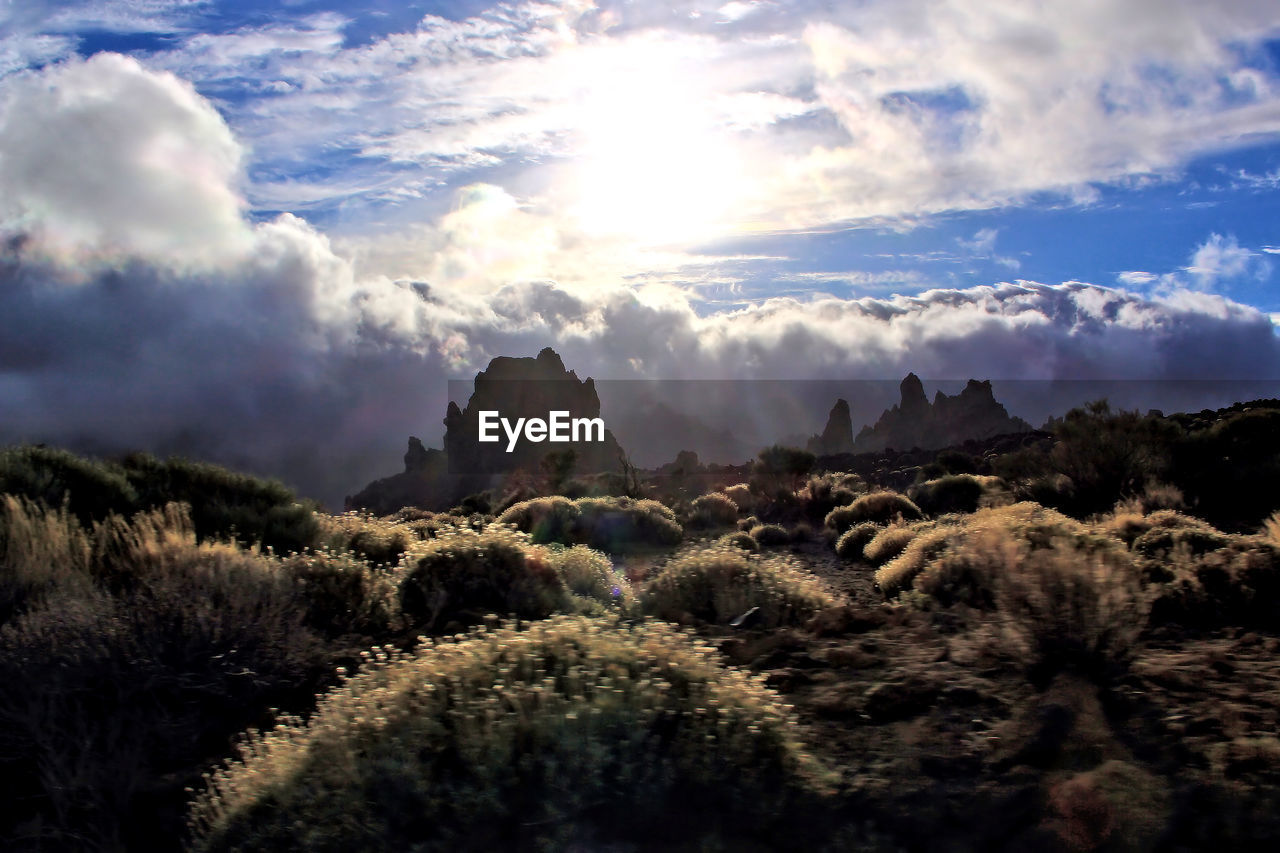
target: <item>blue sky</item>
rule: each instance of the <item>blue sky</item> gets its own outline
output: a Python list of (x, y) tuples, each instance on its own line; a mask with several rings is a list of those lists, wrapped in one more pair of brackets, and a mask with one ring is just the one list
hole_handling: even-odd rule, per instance
[[(559, 0), (538, 3), (218, 2), (199, 0), (40, 3), (0, 2), (0, 237), (4, 237), (0, 403), (15, 413), (2, 437), (204, 449), (226, 457), (227, 412), (269, 437), (266, 453), (284, 453), (320, 426), (346, 447), (434, 424), (444, 387), (405, 392), (404, 376), (470, 376), (496, 355), (530, 355), (555, 345), (570, 366), (602, 378), (899, 378), (908, 370), (939, 379), (1280, 378), (1280, 215), (1280, 10), (1271, 0), (1080, 0), (866, 0), (862, 2)], [(156, 415), (116, 405), (122, 387), (151, 403)], [(92, 418), (64, 402), (69, 393), (97, 407)]]

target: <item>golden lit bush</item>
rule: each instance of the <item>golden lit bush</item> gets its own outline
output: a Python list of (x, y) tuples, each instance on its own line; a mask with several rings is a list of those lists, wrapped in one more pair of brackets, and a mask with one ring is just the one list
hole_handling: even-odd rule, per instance
[(739, 483), (722, 490), (724, 494), (732, 500), (741, 512), (753, 512), (759, 503), (759, 497), (753, 494), (748, 483)]
[(550, 553), (546, 547), (531, 544), (528, 536), (501, 525), (494, 525), (480, 532), (462, 529), (441, 532), (438, 537), (423, 544), (406, 563), (400, 579), (398, 597), (399, 609), (410, 624), (425, 632), (438, 631), (452, 621), (475, 625), (488, 614), (512, 615), (524, 618), (542, 618), (569, 606), (566, 587), (550, 561)]
[(862, 522), (851, 527), (842, 534), (835, 543), (835, 550), (837, 555), (846, 560), (860, 561), (864, 559), (864, 549), (868, 543), (872, 541), (881, 530), (881, 526), (873, 522)]
[(1090, 549), (1078, 541), (1061, 539), (1044, 548), (1034, 548), (1024, 541), (1002, 546), (1002, 559), (989, 563), (995, 606), (1007, 646), (1022, 660), (1033, 681), (1045, 684), (1056, 673), (1067, 669), (1103, 682), (1123, 672), (1132, 658), (1147, 622), (1152, 601), (1123, 549)]
[(757, 624), (767, 627), (803, 622), (817, 610), (834, 604), (834, 597), (821, 581), (792, 561), (777, 557), (761, 558), (731, 546), (718, 545), (673, 559), (645, 586), (640, 595), (640, 606), (644, 612), (672, 621), (694, 619), (717, 624), (726, 624), (754, 607), (759, 607)]
[(876, 534), (866, 545), (863, 550), (863, 558), (873, 566), (881, 566), (901, 554), (919, 532), (921, 528), (916, 525), (894, 524), (879, 530)]
[(533, 542), (539, 544), (553, 542), (572, 544), (576, 539), (580, 512), (576, 502), (562, 496), (552, 496), (531, 499), (515, 503), (500, 514), (497, 519), (498, 524), (512, 524), (519, 530), (528, 534)]
[(916, 525), (917, 534), (929, 528), (936, 534), (909, 546), (877, 572), (876, 579), (884, 593), (891, 596), (912, 587), (929, 590), (945, 603), (964, 601), (977, 606), (988, 606), (993, 599), (990, 567), (1003, 565), (1006, 561), (1004, 548), (1022, 543), (1032, 549), (1049, 549), (1061, 540), (1084, 553), (1099, 551), (1124, 553), (1122, 543), (1056, 511), (1028, 502), (1007, 506), (982, 509), (972, 515), (945, 517), (931, 528)]
[(866, 521), (870, 521), (885, 524), (898, 518), (905, 520), (916, 520), (921, 518), (922, 514), (919, 507), (905, 496), (895, 492), (881, 491), (861, 496), (848, 506), (838, 507), (828, 514), (824, 522), (827, 527), (840, 534), (855, 524)]
[(749, 532), (749, 536), (761, 547), (773, 547), (788, 544), (791, 540), (791, 536), (785, 528), (776, 524), (765, 524), (755, 526)]
[(823, 474), (810, 476), (806, 484), (797, 493), (804, 515), (815, 523), (822, 521), (834, 508), (852, 503), (859, 494), (866, 491), (866, 484), (859, 475), (840, 472), (828, 472)]
[(610, 553), (670, 547), (679, 543), (683, 537), (683, 530), (671, 509), (656, 500), (623, 497), (581, 498), (576, 503), (580, 513), (577, 542)]
[(373, 564), (391, 566), (397, 564), (401, 558), (420, 538), (412, 523), (378, 518), (367, 513), (351, 511), (337, 516), (320, 516), (319, 521), (320, 527), (319, 540), (322, 546), (331, 551), (350, 551)]
[(582, 498), (572, 501), (559, 496), (524, 501), (511, 506), (497, 518), (500, 524), (514, 524), (518, 530), (530, 534), (534, 543), (586, 544), (593, 548), (611, 553), (632, 550), (667, 547), (679, 543), (684, 532), (670, 508), (654, 500), (623, 497)]
[(633, 598), (631, 585), (622, 572), (616, 569), (607, 555), (585, 546), (574, 546), (570, 548), (551, 546), (549, 550), (549, 563), (570, 593), (586, 601), (629, 608)]
[(1136, 537), (1132, 543), (1133, 550), (1144, 557), (1157, 558), (1166, 556), (1180, 545), (1185, 545), (1194, 555), (1202, 554), (1227, 546), (1232, 538), (1219, 531), (1206, 522), (1173, 510), (1159, 510), (1148, 515), (1146, 519), (1149, 528)]
[(739, 510), (738, 505), (724, 493), (713, 492), (696, 498), (691, 505), (687, 524), (697, 528), (709, 528), (731, 526), (737, 523)]
[(613, 840), (652, 849), (706, 844), (782, 842), (769, 833), (779, 813), (823, 784), (822, 771), (796, 740), (796, 723), (788, 708), (754, 676), (720, 666), (716, 653), (670, 626), (652, 622), (630, 627), (605, 619), (560, 616), (519, 629), (509, 625), (430, 645), (405, 656), (376, 650), (362, 671), (325, 696), (309, 722), (291, 721), (242, 745), (239, 759), (213, 775), (193, 808), (194, 850), (207, 851), (609, 849)]
[(86, 590), (90, 584), (91, 543), (89, 537), (74, 517), (64, 508), (49, 510), (26, 499), (10, 495), (0, 495), (0, 625), (29, 607), (38, 606), (46, 597), (72, 585)]

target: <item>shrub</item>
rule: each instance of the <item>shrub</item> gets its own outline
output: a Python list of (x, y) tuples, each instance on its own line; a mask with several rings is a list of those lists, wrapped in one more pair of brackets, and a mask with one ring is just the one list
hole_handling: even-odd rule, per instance
[(510, 625), (423, 647), (412, 655), (373, 654), (366, 669), (328, 694), (308, 723), (294, 720), (242, 745), (239, 759), (214, 775), (192, 810), (196, 850), (374, 850), (597, 849), (620, 837), (648, 848), (682, 843), (718, 846), (723, 837), (775, 840), (768, 832), (781, 809), (822, 785), (822, 771), (796, 740), (792, 713), (754, 676), (718, 665), (716, 654), (667, 625), (648, 623), (629, 628), (608, 620), (560, 616), (519, 630)]
[(694, 527), (709, 528), (735, 525), (738, 518), (738, 506), (733, 500), (723, 493), (714, 492), (699, 497), (692, 502), (691, 511), (688, 518), (689, 525)]
[(865, 491), (865, 484), (859, 475), (829, 472), (818, 476), (811, 476), (806, 484), (797, 495), (801, 503), (805, 517), (816, 523), (824, 519), (834, 508), (852, 503), (860, 492)]
[(1024, 542), (1014, 543), (1007, 551), (994, 579), (995, 605), (1004, 625), (1006, 642), (1021, 657), (1033, 681), (1045, 685), (1058, 671), (1071, 670), (1103, 683), (1123, 672), (1134, 653), (1148, 617), (1150, 601), (1123, 550), (1084, 550), (1075, 542), (1060, 539), (1047, 548), (1034, 549)]
[(1032, 549), (1048, 549), (1065, 542), (1083, 554), (1098, 552), (1117, 552), (1123, 560), (1124, 550), (1118, 540), (1099, 533), (1056, 511), (1025, 502), (1004, 507), (983, 509), (969, 516), (945, 517), (928, 526), (917, 525), (914, 530), (920, 534), (930, 530), (934, 534), (910, 545), (877, 572), (876, 581), (888, 596), (913, 586), (928, 590), (944, 603), (964, 601), (977, 606), (990, 606), (995, 599), (991, 581), (999, 567), (1008, 564), (1008, 548), (1021, 543)]
[(39, 446), (9, 447), (0, 452), (0, 492), (21, 496), (55, 509), (66, 503), (70, 512), (85, 524), (104, 518), (110, 513), (127, 514), (137, 508), (138, 494), (120, 466), (79, 456), (64, 450)]
[(749, 484), (741, 483), (723, 489), (722, 492), (736, 504), (740, 511), (749, 512), (754, 511), (759, 502), (758, 497), (752, 493)]
[(374, 566), (354, 553), (323, 551), (291, 555), (283, 560), (283, 570), (297, 580), (305, 607), (307, 624), (325, 636), (338, 637), (353, 634), (379, 638), (387, 637), (395, 625), (396, 584), (392, 572), (384, 567)]
[(1269, 629), (1280, 620), (1280, 548), (1265, 540), (1234, 536), (1227, 546), (1198, 555), (1184, 542), (1162, 557), (1152, 610), (1152, 622), (1157, 624), (1176, 623), (1190, 627), (1216, 629), (1228, 626)]
[[(312, 694), (321, 674), (321, 659), (314, 635), (306, 628), (295, 582), (270, 558), (225, 544), (196, 544), (187, 524), (162, 536), (151, 530), (127, 538), (116, 527), (106, 532), (117, 544), (97, 551), (104, 576), (129, 579), (112, 592), (104, 586), (66, 586), (0, 628), (0, 707), (5, 711), (0, 756), (8, 787), (23, 794), (6, 804), (5, 818), (24, 826), (32, 849), (64, 849), (92, 838), (94, 845), (114, 849), (163, 849), (181, 834), (183, 787), (237, 733), (274, 706)], [(139, 547), (118, 547), (131, 540)]]
[(862, 560), (864, 548), (881, 530), (880, 526), (872, 522), (864, 522), (851, 527), (842, 534), (836, 542), (835, 549), (838, 556), (847, 560)]
[(732, 532), (719, 538), (718, 543), (742, 549), (743, 551), (755, 552), (759, 550), (759, 544), (749, 533), (741, 531)]
[(579, 543), (610, 553), (668, 547), (678, 544), (683, 537), (683, 531), (674, 514), (668, 507), (655, 500), (624, 497), (581, 498), (576, 503), (581, 513)]
[(953, 474), (924, 482), (913, 487), (910, 492), (911, 499), (919, 506), (922, 511), (931, 515), (939, 515), (949, 513), (971, 513), (977, 510), (984, 490), (980, 481), (971, 474)]
[(615, 569), (612, 562), (607, 555), (585, 546), (566, 548), (553, 546), (550, 550), (550, 565), (570, 593), (583, 599), (606, 605), (618, 605), (625, 609), (629, 607), (633, 597), (630, 583), (621, 572)]
[[(955, 531), (954, 527), (934, 527), (914, 536), (898, 554), (888, 561), (876, 572), (875, 580), (882, 593), (888, 597), (893, 597), (910, 587), (927, 567), (946, 550)], [(941, 581), (930, 587), (940, 594), (943, 588)], [(939, 594), (939, 599), (945, 601), (945, 595)], [(952, 575), (946, 574), (946, 578), (950, 580)]]
[(124, 458), (123, 469), (137, 492), (140, 508), (151, 508), (174, 502), (188, 503), (197, 536), (201, 539), (223, 539), (233, 537), (247, 544), (260, 544), (283, 554), (303, 550), (315, 544), (319, 529), (314, 504), (299, 501), (293, 492), (282, 483), (235, 472), (217, 465), (177, 458), (161, 461), (147, 454), (134, 454)]
[(75, 585), (86, 591), (89, 585), (91, 548), (89, 537), (65, 507), (50, 511), (26, 499), (0, 494), (0, 625), (30, 607), (35, 607), (59, 590)]
[(424, 544), (407, 564), (400, 580), (398, 602), (401, 612), (421, 631), (435, 631), (455, 620), (465, 624), (477, 624), (489, 614), (512, 615), (524, 618), (542, 618), (568, 605), (567, 593), (563, 582), (551, 564), (547, 548), (531, 544), (528, 536), (496, 524), (480, 533), (461, 529), (442, 531), (438, 537)]
[(515, 504), (502, 513), (497, 519), (500, 524), (513, 524), (520, 530), (530, 534), (534, 543), (586, 544), (601, 551), (612, 552), (669, 546), (679, 543), (684, 533), (671, 510), (657, 501), (624, 497), (583, 498), (575, 501), (556, 496), (530, 500)]
[(865, 521), (870, 521), (885, 524), (899, 517), (905, 520), (916, 520), (921, 518), (922, 514), (918, 506), (906, 497), (895, 492), (883, 491), (869, 494), (858, 498), (850, 505), (837, 508), (827, 515), (824, 524), (838, 534), (842, 533), (853, 525)]
[(580, 513), (576, 502), (562, 496), (549, 496), (518, 502), (503, 511), (497, 518), (498, 524), (513, 524), (519, 530), (528, 534), (533, 542), (540, 544), (552, 542), (572, 543), (576, 534), (578, 518)]
[(788, 544), (791, 540), (791, 536), (785, 528), (776, 524), (765, 524), (753, 527), (749, 533), (752, 539), (759, 545), (765, 547), (773, 547)]
[(863, 551), (863, 555), (866, 561), (874, 566), (881, 566), (898, 555), (905, 549), (916, 536), (918, 531), (914, 525), (892, 525), (878, 531), (876, 535), (868, 542)]
[(737, 526), (740, 531), (749, 533), (754, 528), (760, 525), (761, 523), (760, 519), (755, 515), (751, 515), (739, 520)]
[(800, 623), (817, 610), (835, 603), (833, 596), (816, 577), (798, 568), (795, 563), (777, 558), (765, 559), (746, 554), (734, 547), (715, 546), (678, 558), (668, 563), (643, 589), (640, 604), (644, 611), (660, 618), (675, 621), (691, 618), (723, 625), (754, 607), (758, 607), (758, 624), (767, 627)]
[(1178, 545), (1185, 545), (1193, 555), (1199, 555), (1227, 546), (1232, 538), (1217, 530), (1207, 523), (1173, 510), (1160, 510), (1147, 516), (1146, 521), (1148, 528), (1133, 540), (1132, 547), (1135, 552), (1147, 558), (1166, 558)]
[(318, 537), (322, 546), (332, 551), (348, 550), (375, 565), (396, 565), (401, 558), (420, 538), (417, 531), (426, 527), (420, 521), (415, 529), (415, 523), (376, 518), (369, 514), (353, 511), (337, 516), (321, 516), (319, 520), (320, 531)]

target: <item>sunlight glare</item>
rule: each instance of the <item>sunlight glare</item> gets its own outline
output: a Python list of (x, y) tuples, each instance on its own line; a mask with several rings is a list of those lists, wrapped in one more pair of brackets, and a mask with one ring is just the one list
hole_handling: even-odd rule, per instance
[(690, 244), (725, 233), (743, 182), (742, 164), (729, 133), (716, 125), (716, 118), (694, 80), (683, 77), (675, 66), (656, 73), (653, 62), (638, 65), (605, 67), (593, 83), (593, 95), (584, 105), (580, 125), (582, 146), (574, 172), (574, 216), (584, 231), (592, 235), (624, 237), (649, 245)]

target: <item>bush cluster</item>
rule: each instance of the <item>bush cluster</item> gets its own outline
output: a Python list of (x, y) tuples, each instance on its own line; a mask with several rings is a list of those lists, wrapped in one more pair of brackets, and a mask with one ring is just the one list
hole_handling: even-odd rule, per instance
[(922, 512), (916, 504), (906, 497), (898, 493), (889, 491), (880, 491), (861, 496), (848, 505), (835, 508), (825, 517), (824, 524), (837, 534), (841, 534), (850, 527), (856, 524), (868, 521), (885, 524), (896, 519), (915, 520), (922, 518)]
[(675, 621), (694, 619), (717, 624), (726, 624), (756, 607), (756, 624), (765, 627), (801, 623), (818, 610), (833, 605), (834, 597), (821, 581), (791, 561), (781, 558), (760, 558), (732, 545), (720, 544), (684, 555), (669, 562), (641, 591), (639, 603), (642, 610), (659, 618)]
[(557, 496), (522, 501), (508, 508), (497, 519), (500, 524), (512, 524), (521, 531), (529, 534), (535, 543), (585, 544), (596, 549), (612, 553), (676, 545), (681, 540), (683, 531), (674, 514), (668, 507), (654, 500), (619, 497), (585, 498), (573, 500)]
[(213, 775), (193, 811), (197, 851), (594, 849), (619, 839), (651, 846), (760, 842), (788, 804), (821, 786), (822, 772), (795, 739), (795, 723), (788, 708), (756, 677), (719, 665), (715, 652), (665, 624), (650, 623), (630, 627), (608, 620), (561, 616), (520, 628), (512, 624), (424, 646), (411, 655), (376, 652), (362, 671), (328, 694), (307, 723), (296, 720), (245, 742), (238, 760)]

